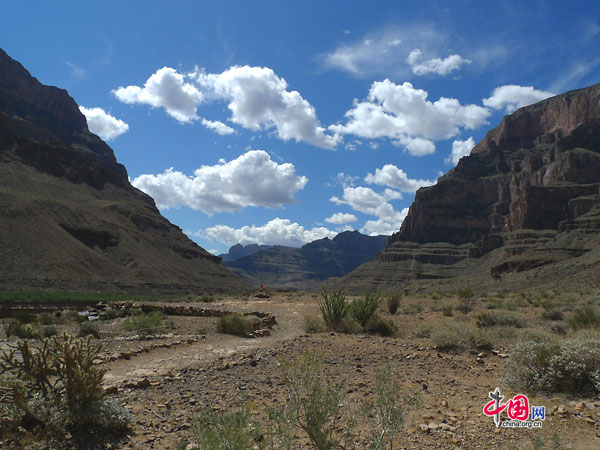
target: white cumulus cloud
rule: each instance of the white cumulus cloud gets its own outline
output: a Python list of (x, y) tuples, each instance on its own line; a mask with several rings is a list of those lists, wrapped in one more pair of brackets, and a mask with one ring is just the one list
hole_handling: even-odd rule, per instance
[(445, 159), (445, 163), (456, 165), (461, 158), (470, 154), (471, 151), (475, 144), (475, 143), (472, 137), (469, 137), (466, 141), (458, 140), (453, 141), (452, 145), (452, 149), (451, 153), (449, 157)]
[(114, 139), (129, 130), (128, 124), (123, 121), (112, 116), (99, 107), (87, 108), (80, 106), (79, 108), (81, 112), (86, 118), (89, 130), (104, 140), (107, 141)]
[(132, 104), (144, 104), (165, 109), (167, 113), (182, 123), (187, 123), (200, 120), (203, 125), (220, 134), (231, 134), (235, 130), (221, 122), (198, 117), (197, 110), (201, 104), (218, 101), (226, 102), (231, 114), (230, 121), (252, 131), (274, 129), (276, 135), (284, 141), (291, 140), (302, 141), (318, 147), (332, 149), (342, 141), (340, 136), (328, 134), (318, 121), (314, 107), (296, 91), (288, 89), (287, 82), (268, 67), (233, 66), (221, 73), (206, 73), (196, 68), (193, 72), (184, 74), (178, 73), (176, 69), (164, 67), (150, 76), (143, 86), (132, 85), (118, 88), (112, 91), (116, 98), (125, 103)]
[(336, 213), (332, 215), (332, 216), (325, 219), (326, 222), (338, 225), (342, 225), (358, 221), (358, 219), (355, 215), (351, 214), (343, 213)]
[(374, 184), (392, 187), (403, 192), (414, 192), (421, 187), (435, 184), (435, 181), (422, 179), (412, 179), (401, 169), (391, 164), (386, 164), (380, 169), (376, 169), (374, 174), (368, 173), (364, 180), (369, 184)]
[(125, 87), (120, 87), (112, 91), (113, 95), (119, 100), (128, 104), (145, 104), (155, 107), (161, 107), (165, 109), (167, 113), (180, 122), (187, 123), (197, 119), (196, 110), (198, 106), (203, 100), (203, 95), (195, 86), (185, 81), (185, 77), (174, 69), (167, 67), (163, 67), (148, 78), (143, 87), (133, 85)]
[(201, 121), (202, 125), (220, 135), (227, 135), (235, 133), (235, 130), (222, 122), (218, 121), (213, 121), (202, 118)]
[(407, 58), (407, 62), (410, 66), (413, 73), (417, 75), (423, 75), (433, 73), (440, 75), (446, 75), (455, 70), (459, 69), (461, 65), (468, 64), (472, 62), (457, 54), (451, 55), (443, 59), (440, 58), (424, 59), (423, 52), (419, 49), (413, 49)]
[(211, 166), (205, 165), (195, 170), (193, 175), (189, 176), (171, 168), (160, 174), (145, 174), (133, 179), (132, 184), (154, 198), (159, 208), (163, 209), (182, 206), (202, 211), (210, 215), (214, 213), (239, 210), (249, 206), (263, 206), (271, 208), (281, 207), (285, 204), (295, 203), (294, 194), (303, 188), (309, 180), (304, 176), (297, 176), (293, 165), (289, 163), (279, 164), (271, 160), (269, 154), (262, 150), (251, 150), (231, 161), (220, 160), (218, 164)]
[(532, 86), (521, 86), (512, 84), (498, 87), (493, 90), (490, 97), (483, 99), (483, 104), (491, 108), (498, 110), (504, 109), (508, 114), (514, 111), (518, 108), (532, 104), (550, 97), (557, 94), (550, 92), (536, 89)]
[(396, 145), (403, 146), (413, 155), (420, 156), (436, 151), (432, 140), (447, 139), (458, 134), (461, 128), (474, 129), (486, 123), (491, 113), (489, 109), (476, 105), (461, 105), (457, 99), (442, 97), (434, 102), (427, 100), (428, 93), (421, 89), (417, 89), (409, 82), (398, 85), (387, 79), (381, 82), (373, 82), (366, 101), (355, 101), (353, 108), (346, 113), (347, 123), (331, 125), (329, 129), (336, 134), (351, 134), (368, 139), (391, 138)]
[(229, 246), (239, 243), (243, 245), (253, 244), (268, 245), (280, 245), (298, 247), (312, 241), (326, 237), (333, 238), (339, 233), (323, 227), (315, 227), (311, 229), (307, 229), (297, 223), (293, 223), (288, 219), (276, 218), (261, 226), (245, 226), (237, 229), (224, 225), (218, 225), (199, 231), (196, 235), (206, 236)]
[(202, 88), (208, 91), (210, 96), (228, 101), (228, 107), (231, 112), (231, 121), (248, 129), (256, 131), (263, 129), (275, 128), (278, 137), (285, 141), (292, 139), (299, 141), (303, 141), (316, 146), (330, 149), (334, 148), (340, 141), (339, 137), (328, 135), (317, 119), (314, 107), (296, 91), (289, 91), (286, 80), (276, 75), (272, 69), (265, 67), (235, 66), (219, 74), (207, 74), (199, 72), (195, 74), (196, 80)]
[(357, 211), (377, 217), (377, 220), (371, 220), (367, 222), (361, 230), (361, 232), (371, 235), (386, 234), (391, 234), (390, 230), (398, 231), (406, 215), (405, 211), (396, 211), (389, 201), (398, 198), (398, 193), (387, 188), (382, 195), (369, 188), (365, 187), (345, 187), (342, 199), (334, 196), (329, 199), (334, 203), (348, 205)]

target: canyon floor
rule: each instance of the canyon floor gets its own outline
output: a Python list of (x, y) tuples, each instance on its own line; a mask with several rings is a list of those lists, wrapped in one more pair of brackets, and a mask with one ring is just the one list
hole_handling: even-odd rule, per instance
[[(269, 299), (223, 297), (202, 307), (243, 312), (258, 311), (272, 313), (278, 322), (267, 337), (245, 338), (215, 333), (217, 318), (170, 316), (174, 328), (159, 338), (140, 340), (122, 328), (122, 319), (98, 322), (106, 367), (105, 385), (133, 415), (132, 432), (126, 439), (108, 444), (106, 448), (141, 449), (168, 449), (185, 448), (184, 441), (193, 441), (192, 422), (208, 406), (215, 413), (234, 409), (245, 403), (256, 416), (263, 415), (267, 406), (282, 407), (288, 400), (281, 367), (283, 358), (293, 358), (307, 350), (324, 356), (323, 376), (342, 387), (346, 412), (356, 409), (362, 402), (373, 400), (376, 369), (386, 365), (399, 375), (405, 393), (420, 400), (417, 406), (406, 405), (404, 426), (395, 439), (393, 449), (450, 448), (476, 449), (483, 448), (551, 448), (600, 449), (600, 399), (571, 397), (519, 391), (503, 382), (504, 367), (512, 348), (518, 340), (532, 333), (551, 333), (552, 322), (541, 318), (545, 296), (513, 295), (479, 299), (475, 310), (466, 315), (456, 311), (447, 313), (459, 300), (436, 295), (418, 298), (403, 297), (398, 313), (391, 316), (383, 303), (379, 313), (397, 324), (398, 337), (323, 332), (307, 334), (304, 329), (304, 317), (319, 315), (316, 294), (296, 293), (273, 293)], [(523, 327), (490, 327), (489, 332), (493, 345), (491, 349), (479, 351), (462, 346), (448, 351), (439, 351), (424, 330), (455, 323), (460, 327), (475, 326), (479, 312), (504, 310), (520, 317)], [(492, 419), (482, 414), (483, 407), (490, 400), (488, 396), (497, 386), (507, 400), (519, 393), (528, 394), (530, 405), (545, 406), (546, 416), (541, 429), (496, 428)], [(367, 448), (368, 428), (360, 421), (352, 439), (345, 448)], [(562, 293), (561, 299), (590, 304), (596, 293)], [(300, 448), (311, 448), (306, 437), (300, 434), (297, 441)], [(58, 326), (74, 333), (76, 324)], [(10, 342), (4, 338), (0, 344), (5, 346)], [(198, 306), (198, 302), (185, 304)]]

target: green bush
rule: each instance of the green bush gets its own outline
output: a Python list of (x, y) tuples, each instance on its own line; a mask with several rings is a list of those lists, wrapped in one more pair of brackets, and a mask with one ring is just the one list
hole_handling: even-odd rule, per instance
[(260, 319), (254, 316), (248, 316), (235, 313), (219, 318), (217, 325), (217, 332), (227, 334), (245, 337), (250, 335), (257, 329), (260, 324)]
[(420, 324), (415, 328), (414, 333), (415, 337), (422, 338), (429, 338), (431, 335), (432, 329), (434, 328), (434, 324), (425, 322)]
[(356, 334), (363, 333), (364, 329), (354, 318), (350, 317), (346, 317), (338, 324), (337, 331), (346, 334)]
[(401, 307), (403, 313), (409, 315), (413, 315), (418, 314), (424, 311), (424, 307), (422, 305), (410, 303), (411, 304), (406, 304), (402, 305), (402, 309)]
[(347, 314), (349, 309), (349, 304), (346, 300), (343, 290), (332, 291), (331, 293), (323, 289), (321, 293), (321, 298), (317, 298), (318, 303), (322, 317), (329, 330), (338, 331), (340, 324)]
[(54, 336), (58, 334), (57, 328), (53, 325), (46, 325), (48, 326), (43, 326), (40, 331), (40, 336), (43, 338), (48, 338)]
[(542, 319), (547, 320), (556, 321), (560, 321), (564, 320), (564, 314), (562, 310), (558, 308), (552, 308), (547, 310), (543, 310), (541, 314)]
[(473, 310), (475, 306), (476, 302), (475, 295), (474, 291), (470, 288), (462, 288), (457, 291), (457, 295), (459, 298), (459, 302), (456, 308), (458, 310), (464, 314), (467, 314)]
[(452, 317), (453, 315), (453, 308), (450, 306), (443, 308), (443, 316), (448, 317)]
[(63, 317), (65, 321), (69, 321), (73, 322), (80, 323), (84, 322), (88, 320), (85, 316), (81, 315), (76, 311), (71, 310), (64, 313)]
[(81, 337), (91, 336), (97, 339), (101, 338), (100, 337), (100, 333), (99, 330), (97, 326), (91, 322), (85, 322), (80, 325), (79, 330), (78, 336)]
[(342, 407), (342, 391), (340, 386), (334, 385), (323, 376), (322, 357), (306, 351), (295, 359), (284, 359), (281, 364), (290, 402), (288, 406), (291, 415), (299, 426), (308, 436), (315, 449), (320, 450), (332, 450), (339, 447), (343, 438), (339, 430), (343, 430), (350, 434), (352, 427), (344, 423), (345, 419)]
[(569, 325), (575, 330), (582, 329), (596, 329), (600, 328), (600, 314), (597, 307), (589, 306), (584, 306), (583, 308), (576, 310), (573, 314), (568, 320)]
[(139, 310), (134, 310), (131, 316), (125, 319), (123, 325), (127, 331), (135, 331), (139, 336), (144, 337), (158, 335), (165, 332), (169, 329), (173, 328), (173, 324), (169, 321), (165, 320), (164, 314), (158, 311), (148, 313), (144, 313)]
[(321, 318), (312, 315), (308, 315), (304, 317), (303, 324), (303, 329), (306, 333), (310, 334), (317, 333), (321, 333), (327, 331), (327, 327)]
[(399, 332), (398, 328), (395, 323), (390, 320), (386, 319), (379, 315), (375, 313), (367, 323), (365, 328), (367, 332), (371, 334), (375, 334), (386, 337), (393, 337), (398, 336)]
[(18, 310), (20, 311), (15, 311), (12, 317), (16, 320), (22, 324), (31, 324), (35, 322), (36, 320), (35, 316), (31, 313), (27, 311), (23, 310)]
[(381, 293), (377, 292), (372, 293), (367, 291), (363, 297), (356, 299), (350, 303), (349, 310), (351, 316), (363, 327), (364, 327), (377, 310), (381, 302)]
[(395, 293), (390, 294), (387, 299), (387, 306), (388, 310), (391, 315), (395, 315), (397, 313), (399, 306), (401, 302), (402, 294), (398, 292), (393, 292)]
[(45, 325), (51, 325), (55, 324), (56, 320), (56, 318), (52, 315), (48, 313), (44, 313), (40, 315), (39, 320), (40, 324)]
[(462, 336), (458, 327), (449, 324), (445, 324), (432, 331), (430, 337), (432, 341), (437, 348), (441, 350), (450, 350), (459, 347), (462, 341)]
[(252, 424), (250, 413), (247, 408), (242, 408), (233, 412), (226, 412), (216, 415), (211, 412), (208, 408), (198, 417), (192, 421), (192, 431), (194, 440), (191, 446), (200, 450), (252, 450), (261, 436), (261, 430)]
[(15, 348), (4, 352), (0, 357), (0, 363), (14, 375), (10, 376), (5, 372), (0, 381), (0, 409), (10, 410), (12, 415), (3, 418), (3, 426), (15, 433), (5, 439), (18, 442), (22, 432), (19, 424), (35, 425), (34, 433), (39, 433), (39, 438), (51, 438), (63, 439), (66, 432), (70, 432), (74, 438), (73, 444), (89, 439), (90, 432), (100, 431), (104, 434), (119, 434), (127, 430), (131, 418), (130, 414), (117, 403), (106, 399), (102, 384), (105, 369), (93, 363), (102, 348), (88, 341), (65, 335), (45, 340), (36, 348), (32, 348), (28, 340), (20, 341)]
[(14, 336), (23, 339), (27, 339), (39, 337), (37, 331), (29, 324), (24, 324), (16, 320), (12, 319), (4, 323), (4, 328), (7, 338)]
[(495, 326), (506, 326), (511, 327), (522, 328), (525, 324), (524, 319), (520, 316), (513, 313), (502, 311), (485, 311), (487, 312), (482, 312), (477, 315), (477, 319), (482, 327)]
[(566, 340), (561, 342), (551, 341), (542, 342), (528, 341), (519, 342), (512, 351), (505, 370), (505, 380), (514, 387), (551, 392), (563, 392), (571, 394), (590, 394), (597, 395), (600, 391), (600, 339), (594, 338)]
[(110, 308), (107, 308), (103, 311), (102, 312), (100, 316), (102, 320), (114, 320), (114, 319), (126, 317), (127, 313), (127, 311), (123, 308), (117, 309), (109, 307)]

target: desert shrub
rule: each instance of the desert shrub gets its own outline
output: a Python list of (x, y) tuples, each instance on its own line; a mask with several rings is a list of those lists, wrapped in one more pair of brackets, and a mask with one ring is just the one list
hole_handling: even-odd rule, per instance
[(595, 329), (600, 328), (600, 313), (597, 308), (590, 306), (585, 306), (577, 310), (572, 315), (568, 320), (569, 325), (575, 330), (582, 329)]
[(358, 334), (364, 331), (364, 329), (354, 318), (347, 316), (339, 322), (337, 329), (338, 332), (346, 334)]
[(395, 323), (375, 313), (369, 320), (365, 326), (365, 330), (371, 334), (375, 334), (386, 337), (393, 337), (398, 336), (399, 332), (398, 328)]
[(512, 351), (505, 370), (505, 378), (508, 383), (516, 387), (551, 392), (562, 392), (574, 394), (598, 394), (600, 390), (600, 339), (581, 339), (565, 340), (561, 342), (552, 341), (548, 342), (523, 341), (518, 343)]
[(107, 308), (102, 312), (101, 317), (104, 320), (112, 320), (125, 317), (127, 315), (127, 311), (123, 308), (120, 309), (110, 308), (111, 307)]
[(331, 293), (324, 289), (321, 291), (321, 298), (317, 298), (317, 299), (322, 317), (328, 329), (336, 331), (338, 328), (341, 322), (347, 315), (349, 308), (349, 304), (346, 300), (343, 290), (332, 291)]
[(402, 309), (401, 307), (403, 313), (409, 315), (419, 314), (419, 313), (423, 312), (424, 308), (422, 305), (410, 303), (411, 304), (406, 304), (402, 305)]
[(541, 312), (541, 315), (542, 319), (546, 320), (559, 321), (564, 320), (564, 314), (562, 310), (558, 308), (553, 308), (546, 310), (546, 309)]
[(458, 306), (455, 308), (464, 314), (467, 314), (473, 310), (475, 306), (476, 302), (475, 295), (474, 291), (470, 288), (462, 288), (457, 291), (457, 295), (459, 299)]
[(106, 399), (101, 383), (106, 369), (93, 363), (102, 348), (92, 344), (89, 339), (83, 340), (65, 334), (60, 337), (45, 339), (35, 348), (31, 348), (29, 340), (20, 341), (15, 347), (0, 356), (1, 365), (14, 375), (8, 376), (5, 371), (0, 384), (0, 408), (10, 409), (12, 413), (8, 419), (7, 429), (14, 430), (17, 436), (12, 436), (18, 441), (19, 424), (35, 425), (34, 432), (39, 432), (41, 437), (47, 436), (62, 439), (68, 430), (76, 440), (89, 437), (90, 432), (101, 431), (108, 434), (121, 433), (127, 429), (131, 418), (130, 414), (115, 401)]
[(256, 330), (260, 323), (260, 319), (254, 316), (249, 316), (235, 313), (219, 318), (217, 325), (217, 332), (227, 334), (238, 336), (248, 336)]
[(192, 447), (201, 450), (248, 450), (253, 449), (254, 445), (259, 441), (260, 429), (253, 425), (250, 413), (246, 407), (243, 407), (238, 410), (231, 412), (225, 412), (215, 415), (208, 408), (198, 417), (192, 421), (192, 426), (193, 440)]
[(21, 310), (17, 311), (16, 310), (12, 316), (14, 320), (16, 320), (22, 324), (31, 324), (35, 322), (36, 320), (35, 316), (31, 313), (27, 311)]
[(160, 334), (174, 326), (170, 321), (165, 320), (164, 314), (158, 311), (148, 313), (144, 313), (138, 309), (133, 311), (132, 315), (126, 319), (123, 323), (124, 328), (129, 331), (135, 331), (139, 336), (146, 337)]
[(78, 335), (80, 337), (92, 336), (93, 337), (97, 339), (101, 338), (100, 337), (100, 333), (98, 327), (94, 324), (90, 322), (85, 322), (81, 324), (80, 325)]
[(16, 320), (12, 319), (4, 323), (4, 330), (7, 338), (14, 336), (23, 339), (28, 339), (37, 337), (38, 335), (37, 331), (29, 324), (24, 324)]
[(493, 341), (494, 341), (489, 331), (487, 330), (477, 328), (471, 325), (472, 326), (466, 326), (461, 328), (461, 332), (464, 341), (467, 346), (472, 349), (481, 351), (484, 350), (491, 350), (494, 346)]
[(55, 324), (56, 320), (56, 318), (52, 315), (48, 313), (44, 313), (40, 315), (39, 320), (40, 324), (45, 325), (51, 325)]
[(342, 407), (342, 389), (323, 376), (323, 364), (322, 357), (313, 353), (305, 351), (298, 357), (294, 359), (283, 359), (281, 365), (287, 389), (289, 402), (288, 407), (291, 415), (300, 428), (306, 433), (315, 449), (320, 450), (332, 450), (339, 447), (344, 436), (340, 434), (340, 430), (350, 433), (352, 428), (346, 421), (345, 412)]
[(356, 299), (350, 303), (349, 310), (351, 316), (363, 327), (365, 326), (367, 322), (371, 319), (377, 310), (381, 302), (381, 293), (377, 292), (369, 292), (367, 291), (363, 297)]
[(568, 330), (567, 331), (567, 327), (565, 323), (561, 321), (556, 321), (551, 324), (550, 328), (551, 332), (557, 334), (562, 335), (566, 335)]
[(402, 295), (402, 294), (398, 292), (395, 292), (390, 294), (387, 298), (387, 306), (388, 310), (391, 315), (395, 315), (397, 312), (401, 301)]
[(373, 405), (366, 404), (365, 409), (372, 418), (371, 423), (371, 437), (369, 445), (369, 449), (376, 450), (383, 450), (388, 447), (393, 449), (393, 444), (394, 438), (403, 425), (404, 421), (404, 409), (402, 405), (402, 386), (398, 377), (395, 375), (390, 367), (379, 367), (376, 372), (375, 386), (374, 391), (375, 397), (375, 401)]
[(54, 336), (58, 334), (57, 328), (53, 325), (46, 325), (41, 328), (39, 333), (42, 338), (48, 338)]
[(444, 324), (432, 331), (430, 337), (432, 341), (437, 348), (441, 350), (449, 350), (454, 349), (460, 346), (462, 339), (462, 337), (458, 326), (453, 326), (449, 324)]
[(327, 328), (323, 320), (319, 317), (312, 315), (306, 315), (303, 320), (303, 329), (306, 333), (310, 334), (315, 333), (321, 333), (327, 331)]
[(206, 303), (211, 303), (215, 301), (217, 299), (213, 296), (208, 294), (203, 294), (203, 295), (199, 297), (199, 301)]
[(71, 310), (64, 313), (63, 317), (65, 321), (70, 322), (82, 323), (88, 320), (85, 316), (81, 315), (76, 311)]
[(414, 331), (414, 335), (419, 338), (428, 338), (431, 336), (432, 330), (436, 325), (429, 323), (425, 322), (418, 325), (417, 326)]
[(452, 306), (447, 306), (449, 307), (445, 307), (442, 311), (443, 316), (448, 317), (452, 317), (453, 315), (453, 310)]
[(513, 313), (498, 311), (485, 311), (487, 312), (482, 312), (477, 315), (477, 319), (482, 327), (495, 326), (497, 325), (510, 327), (521, 328), (525, 325), (525, 323), (522, 317)]

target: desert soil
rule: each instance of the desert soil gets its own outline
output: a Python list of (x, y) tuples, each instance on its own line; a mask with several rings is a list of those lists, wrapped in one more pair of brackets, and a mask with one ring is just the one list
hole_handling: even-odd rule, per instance
[[(352, 408), (373, 397), (376, 367), (389, 364), (400, 377), (406, 393), (417, 394), (421, 402), (418, 407), (407, 407), (404, 427), (395, 440), (393, 449), (453, 448), (472, 449), (551, 448), (600, 449), (600, 400), (587, 398), (571, 398), (528, 393), (530, 404), (545, 406), (547, 414), (541, 430), (496, 428), (491, 418), (484, 416), (481, 409), (489, 401), (488, 394), (498, 386), (507, 399), (519, 393), (502, 382), (503, 367), (515, 338), (509, 336), (496, 342), (494, 351), (475, 352), (464, 349), (446, 352), (438, 351), (429, 339), (414, 336), (414, 327), (426, 322), (462, 320), (457, 312), (453, 317), (444, 317), (438, 306), (446, 301), (450, 305), (455, 299), (403, 299), (403, 303), (422, 304), (423, 312), (390, 316), (386, 310), (380, 313), (395, 321), (400, 330), (399, 337), (330, 333), (304, 334), (303, 317), (319, 314), (314, 295), (277, 294), (269, 299), (249, 299), (227, 298), (206, 307), (239, 311), (264, 311), (275, 315), (277, 323), (270, 336), (252, 339), (215, 334), (216, 318), (172, 317), (175, 327), (168, 335), (150, 340), (125, 339), (118, 320), (102, 325), (104, 356), (121, 355), (118, 359), (107, 363), (106, 385), (133, 414), (132, 434), (115, 447), (131, 449), (176, 449), (178, 443), (192, 440), (191, 424), (197, 415), (208, 406), (215, 412), (235, 409), (245, 402), (254, 414), (261, 415), (267, 406), (282, 407), (286, 402), (286, 388), (282, 381), (280, 362), (285, 357), (295, 357), (308, 349), (324, 356), (323, 375), (343, 386), (346, 407)], [(518, 312), (527, 319), (530, 328), (539, 325), (539, 310), (521, 307)], [(367, 448), (367, 431), (358, 427), (356, 439), (345, 448)], [(302, 448), (311, 448), (305, 437), (299, 436)]]

